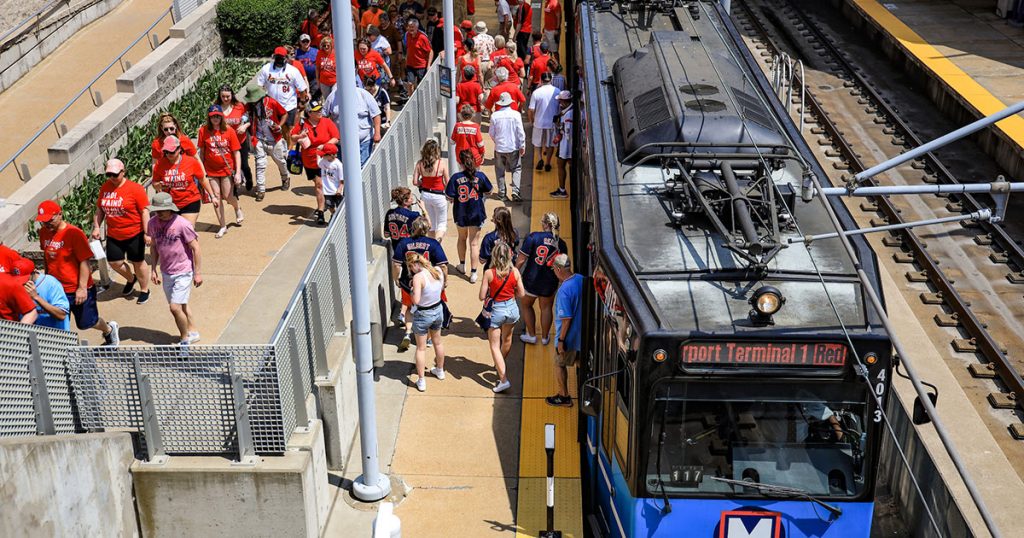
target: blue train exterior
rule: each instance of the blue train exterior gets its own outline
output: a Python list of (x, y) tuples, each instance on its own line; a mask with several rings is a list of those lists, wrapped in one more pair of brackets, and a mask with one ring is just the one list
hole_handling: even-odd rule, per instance
[(808, 245), (788, 240), (834, 231), (833, 215), (844, 229), (857, 227), (844, 204), (802, 203), (798, 194), (810, 175), (829, 182), (718, 2), (584, 2), (567, 5), (566, 62), (573, 77), (575, 142), (570, 179), (575, 264), (588, 279), (584, 300), (584, 340), (579, 367), (579, 421), (585, 526), (588, 536), (738, 538), (862, 537), (870, 536), (877, 465), (893, 363), (891, 344), (864, 295), (858, 268), (880, 289), (876, 257), (863, 238), (854, 239), (852, 251), (835, 238)]

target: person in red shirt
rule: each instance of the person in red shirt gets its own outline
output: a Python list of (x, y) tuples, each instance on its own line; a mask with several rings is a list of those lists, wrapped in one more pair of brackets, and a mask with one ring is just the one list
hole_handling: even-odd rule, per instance
[(379, 53), (371, 48), (369, 40), (365, 38), (359, 40), (357, 48), (354, 54), (357, 72), (358, 75), (361, 79), (372, 78), (380, 85), (382, 81), (380, 72), (381, 68), (387, 76), (390, 82), (390, 86), (395, 86), (395, 81), (391, 71), (384, 59)]
[(16, 261), (21, 258), (20, 254), (16, 251), (6, 246), (0, 240), (0, 273), (6, 273), (11, 272)]
[(44, 200), (38, 207), (36, 220), (42, 224), (39, 233), (40, 246), (43, 251), (46, 273), (54, 277), (62, 284), (78, 329), (83, 330), (94, 328), (100, 330), (103, 335), (105, 345), (116, 346), (120, 343), (118, 324), (112, 319), (109, 323), (99, 316), (96, 298), (97, 291), (93, 281), (89, 261), (93, 255), (86, 235), (82, 230), (66, 222), (63, 218), (61, 206), (52, 200)]
[(557, 51), (559, 46), (562, 21), (562, 9), (559, 0), (546, 0), (544, 4), (543, 23), (544, 39), (550, 50)]
[[(219, 105), (211, 105), (208, 110), (207, 124), (200, 127), (198, 138), (199, 154), (212, 188), (211, 197), (228, 203), (234, 208), (237, 226), (243, 222), (244, 216), (233, 188), (242, 182), (240, 155), (240, 145), (235, 131), (226, 124), (223, 111)], [(227, 231), (223, 204), (217, 204), (215, 208), (220, 228), (215, 237), (220, 239)]]
[(533, 20), (531, 2), (525, 1), (520, 4), (516, 17), (516, 25), (517, 31), (515, 37), (515, 41), (517, 48), (519, 59), (525, 59), (528, 51), (529, 40), (533, 30), (532, 21)]
[(472, 66), (466, 66), (463, 70), (463, 77), (462, 81), (456, 85), (456, 104), (460, 110), (465, 106), (469, 106), (476, 114), (481, 111), (482, 102), (484, 98), (484, 91), (482, 86), (476, 79), (476, 72)]
[(321, 44), (323, 36), (319, 29), (319, 23), (321, 19), (319, 12), (316, 8), (311, 8), (306, 19), (301, 23), (299, 33), (309, 35), (311, 39), (311, 46), (319, 48)]
[(380, 15), (384, 13), (379, 7), (379, 0), (369, 0), (369, 6), (367, 10), (363, 12), (360, 18), (360, 34), (364, 36), (368, 27), (371, 26), (380, 27)]
[(495, 67), (497, 66), (497, 62), (503, 57), (508, 56), (509, 52), (506, 47), (506, 41), (505, 37), (501, 35), (494, 36), (495, 51), (490, 54), (490, 60)]
[(485, 106), (488, 110), (493, 111), (496, 104), (502, 93), (507, 92), (513, 99), (511, 106), (512, 109), (517, 111), (522, 110), (526, 103), (526, 98), (518, 85), (511, 83), (508, 79), (508, 70), (504, 67), (495, 69), (495, 75), (498, 82), (491, 90), (487, 99)]
[(337, 81), (337, 75), (335, 63), (334, 43), (332, 38), (328, 37), (324, 37), (321, 42), (321, 46), (318, 50), (316, 62), (319, 88), (319, 93), (321, 100), (330, 94), (332, 88)]
[(471, 39), (467, 39), (464, 43), (465, 54), (456, 58), (456, 63), (459, 75), (460, 74), (464, 73), (466, 67), (473, 67), (475, 73), (479, 74), (481, 71), (480, 59), (478, 54), (475, 50), (475, 44)]
[[(203, 197), (200, 191), (200, 186), (205, 193), (211, 193), (211, 187), (201, 163), (194, 158), (183, 154), (181, 146), (176, 137), (170, 136), (163, 141), (162, 151), (163, 157), (159, 159), (154, 167), (152, 185), (157, 192), (169, 192), (181, 215), (195, 225), (200, 211)], [(219, 205), (218, 198), (212, 198), (211, 202), (216, 209)]]
[(195, 157), (197, 152), (197, 148), (190, 138), (184, 132), (175, 116), (169, 113), (162, 113), (157, 123), (157, 130), (156, 135), (151, 145), (151, 155), (154, 165), (158, 162), (162, 155), (161, 150), (164, 142), (167, 137), (178, 137), (183, 153), (191, 157)]
[(463, 105), (460, 111), (460, 122), (456, 123), (451, 136), (452, 141), (455, 143), (457, 155), (466, 150), (470, 151), (473, 155), (477, 166), (481, 166), (484, 161), (484, 156), (485, 146), (481, 131), (480, 124), (473, 122), (474, 109), (468, 105)]
[(516, 56), (517, 45), (511, 42), (506, 45), (506, 49), (508, 53), (500, 57), (494, 64), (495, 67), (503, 67), (507, 69), (509, 74), (508, 79), (509, 82), (518, 86), (522, 86), (522, 77), (525, 76), (525, 66), (523, 60)]
[(302, 148), (301, 155), (306, 176), (309, 180), (314, 182), (316, 193), (317, 207), (314, 214), (317, 226), (326, 224), (324, 213), (326, 205), (320, 173), (319, 160), (323, 155), (323, 147), (328, 144), (337, 144), (340, 139), (340, 134), (336, 125), (328, 118), (323, 117), (322, 104), (318, 101), (311, 101), (305, 119), (298, 124), (292, 131), (293, 139), (299, 142)]
[(99, 240), (101, 236), (101, 225), (106, 221), (106, 256), (109, 266), (127, 280), (121, 294), (127, 296), (131, 294), (135, 285), (139, 285), (140, 294), (136, 302), (141, 305), (148, 301), (150, 294), (149, 287), (150, 277), (149, 266), (145, 260), (145, 252), (150, 239), (146, 234), (149, 218), (147, 193), (141, 185), (126, 178), (124, 163), (116, 158), (107, 161), (105, 170), (106, 180), (100, 188), (93, 220), (92, 239)]
[(23, 285), (31, 278), (32, 274), (20, 275), (5, 272), (0, 274), (0, 319), (33, 325), (38, 317), (36, 304)]
[[(250, 120), (245, 104), (238, 99), (232, 87), (225, 84), (219, 89), (218, 96), (219, 100), (216, 104), (220, 105), (224, 115), (224, 119), (228, 127), (234, 130), (240, 145), (241, 170), (247, 192), (251, 192), (253, 188), (253, 174), (249, 164), (249, 157), (251, 150), (251, 143), (247, 134), (250, 126)], [(235, 196), (239, 195), (236, 189)]]
[(430, 40), (425, 34), (419, 30), (419, 22), (415, 19), (410, 19), (406, 24), (406, 33), (404, 39), (404, 45), (406, 52), (406, 90), (408, 95), (412, 95), (419, 81), (423, 79), (429, 66), (433, 63), (434, 55)]

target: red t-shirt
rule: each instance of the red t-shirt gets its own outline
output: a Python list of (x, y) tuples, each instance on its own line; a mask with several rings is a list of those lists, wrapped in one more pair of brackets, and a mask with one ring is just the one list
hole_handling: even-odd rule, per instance
[(459, 56), (457, 59), (458, 72), (460, 77), (461, 77), (465, 67), (468, 66), (473, 66), (475, 71), (476, 76), (478, 79), (481, 72), (480, 63), (480, 59), (478, 58), (472, 61), (465, 60), (464, 56)]
[(492, 89), (486, 101), (486, 108), (493, 110), (502, 93), (508, 92), (513, 99), (511, 106), (513, 110), (520, 110), (520, 106), (525, 105), (527, 99), (520, 89), (518, 85), (508, 81), (495, 85)]
[[(183, 154), (191, 157), (195, 157), (197, 153), (197, 147), (188, 136), (178, 133), (180, 136), (178, 137)], [(151, 157), (158, 160), (162, 158), (162, 151), (163, 137), (156, 137), (151, 144)]]
[(547, 0), (544, 10), (543, 23), (543, 29), (546, 31), (559, 31), (560, 15), (560, 11), (561, 9), (558, 0)]
[(323, 36), (320, 31), (315, 21), (312, 21), (307, 18), (302, 23), (300, 27), (300, 32), (309, 35), (311, 39), (311, 46), (319, 48)]
[(334, 51), (326, 52), (322, 50), (318, 50), (316, 62), (317, 68), (318, 79), (321, 84), (331, 86), (337, 82), (337, 77), (335, 63)]
[(234, 130), (230, 129), (222, 131), (208, 131), (205, 125), (199, 128), (198, 146), (202, 148), (203, 162), (208, 177), (225, 177), (233, 175), (235, 162), (233, 152), (240, 150), (240, 145)]
[(361, 79), (365, 79), (369, 77), (376, 79), (380, 79), (380, 71), (377, 66), (386, 66), (385, 62), (383, 58), (377, 51), (371, 49), (364, 55), (357, 50), (354, 52), (357, 71)]
[(508, 50), (505, 48), (495, 50), (491, 55), (490, 59), (492, 63), (497, 64), (498, 60), (503, 57), (508, 56), (509, 54)]
[(309, 136), (310, 146), (306, 149), (302, 149), (301, 154), (304, 168), (315, 169), (319, 167), (319, 160), (322, 155), (322, 150), (318, 150), (317, 147), (325, 144), (332, 139), (340, 139), (340, 134), (335, 124), (329, 118), (323, 117), (318, 123), (315, 128), (309, 121), (304, 121), (296, 125), (292, 132), (293, 136), (301, 134), (305, 130)]
[[(280, 125), (282, 118), (288, 113), (280, 103), (271, 97), (267, 96), (263, 98), (263, 103), (267, 121), (271, 123)], [(279, 129), (275, 130), (271, 127), (271, 131), (275, 143), (283, 138), (283, 132)], [(252, 136), (257, 137), (257, 133), (259, 128), (258, 122), (254, 120), (251, 124), (250, 131)]]
[(461, 82), (456, 85), (456, 93), (459, 109), (463, 105), (468, 104), (478, 113), (481, 109), (480, 96), (483, 92), (482, 86), (475, 80)]
[(467, 122), (459, 122), (454, 127), (451, 137), (456, 146), (456, 155), (460, 155), (462, 151), (467, 150), (471, 151), (478, 166), (483, 164), (484, 158), (484, 154), (483, 139), (480, 126), (473, 122), (469, 121)]
[(307, 77), (304, 65), (298, 60), (292, 60), (291, 65), (295, 67), (306, 81), (308, 85), (308, 77)]
[(521, 79), (519, 75), (519, 69), (524, 65), (522, 60), (506, 54), (500, 57), (495, 63), (495, 68), (500, 67), (505, 67), (508, 72), (508, 82), (511, 82), (517, 85), (521, 85)]
[(546, 72), (548, 72), (548, 62), (551, 56), (542, 54), (542, 55), (535, 56), (531, 62), (530, 73), (530, 84), (535, 85), (540, 84), (541, 75)]
[(239, 133), (237, 129), (242, 123), (243, 117), (247, 112), (245, 104), (239, 103), (235, 103), (234, 105), (223, 109), (225, 119), (225, 123), (233, 129), (240, 144), (244, 144), (247, 139), (247, 134), (244, 132)]
[[(62, 285), (66, 293), (74, 293), (78, 287), (79, 271), (81, 262), (90, 259), (93, 255), (87, 238), (82, 230), (70, 224), (66, 224), (63, 229), (54, 232), (45, 227), (40, 228), (39, 233), (40, 245), (44, 253), (44, 260), (46, 273), (55, 277)], [(87, 283), (87, 287), (93, 287), (93, 280), (90, 272)]]
[(369, 8), (360, 16), (360, 26), (364, 31), (368, 26), (372, 25), (379, 28), (380, 26), (380, 15), (384, 12), (378, 8), (374, 13), (374, 8)]
[(96, 205), (103, 212), (107, 226), (107, 237), (119, 240), (127, 240), (142, 233), (142, 220), (143, 212), (148, 205), (148, 197), (143, 187), (137, 183), (127, 179), (119, 188), (112, 180), (106, 180), (100, 189)]
[(203, 170), (200, 162), (191, 156), (181, 155), (178, 164), (169, 163), (165, 158), (159, 159), (154, 167), (153, 178), (154, 186), (161, 185), (165, 191), (170, 193), (173, 201), (178, 208), (182, 208), (201, 199), (198, 182), (203, 176)]
[(416, 69), (425, 69), (428, 65), (429, 55), (431, 51), (431, 45), (430, 40), (425, 33), (417, 31), (412, 37), (407, 33), (405, 38), (407, 54), (406, 63), (406, 67)]
[(15, 321), (20, 321), (22, 316), (34, 310), (36, 305), (22, 285), (12, 277), (6, 274), (0, 274), (0, 319)]
[(530, 35), (532, 32), (532, 7), (530, 2), (523, 2), (519, 9), (517, 16), (519, 23), (518, 33), (526, 35)]
[(21, 257), (18, 252), (4, 245), (0, 244), (0, 273), (6, 273), (12, 271), (14, 263)]

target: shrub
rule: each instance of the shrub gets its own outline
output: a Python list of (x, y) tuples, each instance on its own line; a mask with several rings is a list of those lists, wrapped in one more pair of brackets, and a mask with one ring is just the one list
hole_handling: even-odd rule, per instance
[[(198, 79), (192, 89), (168, 106), (167, 110), (178, 118), (186, 133), (194, 137), (205, 120), (208, 106), (215, 100), (219, 87), (225, 84), (237, 89), (243, 87), (254, 75), (260, 64), (243, 59), (227, 58), (216, 61), (207, 73)], [(146, 124), (134, 127), (129, 130), (126, 143), (116, 152), (107, 156), (120, 158), (125, 164), (127, 176), (143, 184), (151, 173), (151, 145), (155, 132), (155, 124), (160, 114), (155, 114)], [(89, 171), (75, 188), (59, 200), (65, 220), (89, 233), (92, 226), (92, 220), (99, 189), (106, 178), (102, 172)], [(39, 239), (34, 220), (28, 223), (28, 238), (35, 243)]]
[(276, 46), (296, 43), (300, 27), (310, 7), (323, 7), (327, 3), (322, 0), (222, 0), (217, 6), (217, 21), (225, 54), (230, 56), (253, 57), (268, 57)]

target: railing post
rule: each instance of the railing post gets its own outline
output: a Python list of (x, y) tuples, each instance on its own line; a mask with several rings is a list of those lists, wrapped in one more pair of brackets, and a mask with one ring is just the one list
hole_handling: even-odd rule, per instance
[(35, 331), (30, 330), (28, 336), (30, 351), (28, 366), (37, 434), (42, 435), (55, 435), (54, 421), (46, 384), (45, 372), (39, 347), (38, 336)]
[(320, 303), (318, 283), (314, 281), (310, 281), (307, 290), (307, 297), (310, 301), (310, 310), (313, 315), (308, 319), (311, 325), (312, 339), (312, 350), (314, 361), (314, 376), (317, 378), (326, 378), (330, 375), (327, 363), (327, 344), (321, 320), (323, 313), (320, 307)]
[[(296, 329), (289, 326), (287, 334), (287, 341), (290, 357), (292, 358), (289, 366), (291, 370), (292, 380), (292, 389), (296, 418), (297, 427), (308, 429), (309, 423), (309, 418), (305, 403), (307, 394), (312, 388), (304, 386), (302, 379), (302, 367), (299, 354)], [(285, 432), (286, 436), (290, 432)]]
[(330, 268), (332, 299), (334, 306), (335, 334), (342, 334), (345, 330), (347, 326), (344, 313), (344, 302), (339, 259), (336, 244), (331, 242), (328, 246), (328, 261)]
[(554, 529), (554, 505), (555, 483), (554, 474), (555, 430), (555, 424), (547, 423), (544, 428), (545, 448), (547, 464), (546, 481), (546, 529), (539, 534), (539, 538), (561, 538), (562, 532)]
[(147, 453), (147, 460), (144, 464), (161, 465), (166, 463), (167, 459), (160, 429), (158, 417), (155, 408), (155, 403), (148, 375), (143, 373), (139, 359), (138, 353), (133, 353), (133, 364), (136, 378), (140, 404), (143, 417), (143, 432)]
[(241, 374), (234, 374), (233, 361), (229, 360), (228, 365), (228, 371), (230, 379), (233, 402), (233, 408), (239, 452), (239, 460), (231, 465), (255, 466), (258, 462), (253, 441), (243, 381)]

